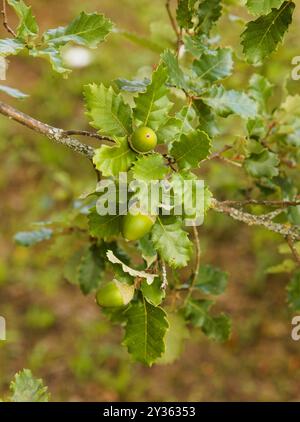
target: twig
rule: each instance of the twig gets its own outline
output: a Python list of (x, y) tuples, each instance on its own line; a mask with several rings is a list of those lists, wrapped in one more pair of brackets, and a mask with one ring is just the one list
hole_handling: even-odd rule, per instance
[(64, 130), (63, 132), (65, 136), (70, 136), (74, 135), (85, 136), (97, 139), (103, 141), (107, 141), (114, 142), (114, 140), (108, 137), (100, 135), (96, 133), (83, 130)]
[(215, 211), (229, 215), (232, 218), (238, 221), (243, 222), (250, 226), (259, 226), (264, 227), (269, 230), (273, 232), (277, 233), (287, 238), (288, 237), (293, 241), (300, 240), (300, 227), (295, 226), (291, 226), (287, 224), (274, 223), (271, 218), (267, 218), (267, 215), (257, 216), (240, 210), (229, 206), (225, 203), (212, 199), (212, 207)]
[(188, 287), (188, 292), (183, 303), (186, 304), (190, 297), (198, 277), (200, 267), (201, 259), (201, 249), (199, 236), (198, 231), (196, 225), (193, 225), (193, 232), (195, 241), (196, 253), (196, 260), (195, 267), (191, 282), (189, 288)]
[(247, 199), (249, 200), (235, 201), (227, 200), (222, 202), (223, 205), (239, 207), (243, 207), (249, 205), (260, 205), (273, 207), (274, 206), (278, 207), (277, 206), (285, 208), (287, 207), (300, 205), (300, 201), (285, 201), (277, 200), (271, 201), (265, 200), (261, 200)]
[(6, 8), (6, 0), (3, 0), (2, 3), (2, 9), (1, 13), (3, 16), (3, 25), (8, 32), (14, 37), (16, 37), (16, 34), (10, 26), (9, 26), (7, 17)]
[(171, 0), (166, 0), (165, 6), (171, 23), (173, 29), (176, 35), (177, 39), (181, 38), (180, 37), (180, 31), (179, 31), (174, 18), (173, 17), (171, 10), (170, 4)]
[(300, 256), (298, 252), (296, 247), (295, 246), (294, 242), (290, 236), (289, 235), (286, 239), (288, 244), (290, 248), (294, 258), (298, 265), (300, 266)]
[(64, 145), (76, 152), (77, 152), (85, 156), (90, 160), (92, 160), (94, 153), (94, 148), (84, 144), (73, 138), (65, 135), (64, 130), (54, 127), (39, 121), (9, 105), (8, 105), (0, 101), (0, 114), (2, 114), (33, 130), (38, 133), (45, 135), (49, 139), (56, 142)]

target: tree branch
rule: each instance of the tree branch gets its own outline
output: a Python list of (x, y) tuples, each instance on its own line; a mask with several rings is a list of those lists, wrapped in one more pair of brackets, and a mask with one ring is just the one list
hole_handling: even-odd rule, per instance
[(300, 256), (295, 245), (293, 240), (288, 235), (287, 240), (287, 242), (291, 250), (293, 256), (298, 265), (300, 266)]
[(66, 146), (74, 151), (83, 155), (92, 161), (94, 153), (94, 149), (90, 146), (83, 144), (77, 140), (65, 134), (64, 130), (54, 127), (39, 121), (9, 105), (2, 102), (0, 102), (0, 114), (4, 115), (17, 122), (45, 136), (49, 139), (58, 143), (62, 144)]
[(97, 139), (101, 141), (106, 141), (113, 142), (115, 141), (111, 138), (97, 134), (98, 133), (82, 130), (66, 130), (62, 132), (67, 136), (77, 135), (81, 136), (85, 136)]
[(288, 224), (281, 224), (272, 222), (273, 215), (259, 215), (259, 216), (248, 213), (229, 206), (226, 202), (220, 202), (213, 198), (212, 203), (212, 208), (216, 211), (220, 213), (226, 214), (236, 220), (244, 223), (250, 226), (259, 226), (264, 227), (269, 230), (273, 232), (277, 233), (289, 239), (293, 242), (300, 239), (300, 227), (295, 226), (291, 226)]
[(284, 208), (292, 206), (298, 206), (300, 205), (300, 201), (286, 201), (276, 200), (272, 201), (264, 200), (246, 199), (248, 200), (237, 201), (227, 200), (222, 202), (223, 205), (231, 206), (242, 207), (249, 205), (260, 205), (272, 207), (274, 206), (276, 207), (280, 207)]
[(16, 37), (16, 34), (9, 25), (8, 22), (6, 10), (6, 0), (3, 0), (2, 3), (2, 9), (1, 13), (3, 16), (3, 25), (8, 32), (14, 37)]

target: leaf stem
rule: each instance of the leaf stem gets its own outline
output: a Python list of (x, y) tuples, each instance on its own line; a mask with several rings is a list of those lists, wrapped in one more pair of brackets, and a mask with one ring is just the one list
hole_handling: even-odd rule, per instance
[(10, 26), (9, 26), (7, 17), (6, 4), (6, 0), (3, 0), (2, 3), (2, 9), (1, 13), (3, 16), (3, 25), (8, 32), (14, 37), (16, 37), (16, 34)]

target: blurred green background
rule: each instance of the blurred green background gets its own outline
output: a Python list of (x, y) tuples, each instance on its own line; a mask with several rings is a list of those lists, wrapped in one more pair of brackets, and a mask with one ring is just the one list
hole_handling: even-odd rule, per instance
[[(282, 275), (267, 275), (266, 268), (279, 262), (278, 245), (282, 242), (280, 238), (263, 230), (249, 228), (217, 215), (209, 215), (204, 226), (200, 231), (204, 262), (217, 265), (230, 273), (230, 283), (226, 293), (219, 301), (218, 307), (230, 314), (233, 320), (233, 334), (230, 341), (222, 345), (210, 342), (197, 330), (187, 342), (181, 359), (173, 365), (148, 368), (131, 362), (125, 349), (120, 346), (123, 332), (118, 328), (113, 328), (97, 308), (92, 296), (84, 297), (77, 286), (70, 285), (62, 275), (65, 249), (60, 242), (38, 245), (30, 249), (15, 245), (12, 238), (16, 232), (31, 229), (31, 222), (46, 220), (71, 207), (73, 200), (83, 192), (94, 188), (96, 180), (90, 165), (85, 159), (0, 116), (1, 189), (0, 212), (1, 217), (0, 252), (0, 314), (7, 318), (7, 342), (0, 342), (0, 397), (4, 395), (15, 372), (25, 367), (29, 368), (49, 386), (53, 400), (122, 401), (181, 400), (185, 401), (246, 400), (299, 400), (300, 344), (290, 340), (291, 316), (286, 304), (285, 287), (289, 277)], [(24, 57), (11, 58), (6, 83), (31, 95), (26, 101), (7, 100), (13, 105), (45, 122), (66, 129), (88, 129), (88, 123), (83, 111), (82, 86), (90, 82), (108, 82), (118, 77), (130, 78), (144, 74), (158, 61), (159, 51), (151, 51), (129, 41), (119, 34), (112, 34), (107, 42), (92, 52), (92, 64), (80, 69), (75, 69), (67, 80), (57, 76), (45, 61)], [(140, 34), (158, 43), (158, 50), (170, 45), (173, 35), (164, 6), (166, 0), (30, 0), (42, 30), (66, 24), (82, 10), (103, 12), (115, 22), (118, 28)], [(291, 59), (300, 53), (298, 39), (300, 16), (299, 10), (285, 44), (260, 70), (278, 86), (273, 95), (274, 106), (280, 101), (285, 80), (290, 94), (300, 93), (300, 83), (290, 81)], [(233, 198), (237, 189), (247, 188), (249, 181), (243, 172), (224, 163), (218, 162), (205, 165), (202, 172), (213, 193), (220, 198)], [(238, 38), (243, 28), (237, 20), (231, 21), (227, 17), (220, 20), (222, 43), (236, 46), (237, 61), (235, 74), (227, 83), (230, 87), (245, 88), (253, 69), (239, 61), (241, 54)], [(231, 117), (227, 122), (224, 138), (217, 140), (220, 144), (241, 134), (236, 119)], [(244, 10), (237, 8), (230, 12), (246, 17)], [(16, 18), (10, 13), (10, 24), (15, 26)], [(7, 36), (1, 28), (1, 37)]]

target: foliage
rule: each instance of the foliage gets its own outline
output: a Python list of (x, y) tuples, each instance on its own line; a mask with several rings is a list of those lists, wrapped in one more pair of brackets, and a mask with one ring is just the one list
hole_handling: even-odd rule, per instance
[[(251, 179), (251, 188), (258, 200), (296, 201), (299, 189), (284, 182), (291, 179), (291, 162), (299, 163), (298, 144), (299, 126), (298, 96), (288, 96), (273, 109), (269, 105), (272, 89), (270, 81), (256, 69), (279, 47), (292, 22), (295, 4), (290, 1), (259, 2), (248, 0), (246, 6), (256, 19), (246, 24), (241, 35), (244, 56), (238, 59), (233, 53), (233, 48), (224, 46), (218, 37), (211, 34), (218, 31), (218, 22), (222, 14), (228, 15), (220, 0), (179, 0), (176, 12), (176, 44), (163, 49), (153, 48), (160, 53), (148, 77), (128, 79), (121, 77), (110, 86), (99, 83), (86, 84), (84, 91), (86, 114), (92, 127), (97, 130), (98, 138), (103, 144), (96, 149), (92, 161), (98, 177), (107, 182), (118, 181), (119, 174), (125, 172), (131, 180), (150, 183), (153, 179), (170, 180), (173, 188), (179, 178), (195, 181), (200, 177), (197, 170), (216, 157), (235, 165)], [(122, 215), (117, 204), (118, 212), (116, 216), (102, 216), (97, 212), (96, 203), (101, 196), (96, 187), (67, 218), (50, 222), (49, 227), (30, 232), (19, 232), (14, 238), (19, 245), (29, 246), (64, 235), (72, 235), (77, 231), (82, 233), (81, 245), (71, 256), (71, 266), (75, 268), (74, 280), (85, 295), (96, 291), (111, 273), (118, 282), (133, 285), (135, 289), (134, 299), (116, 314), (113, 310), (106, 310), (106, 315), (113, 321), (118, 321), (125, 331), (124, 343), (133, 359), (150, 366), (156, 362), (172, 362), (178, 357), (189, 330), (199, 329), (210, 339), (224, 343), (231, 335), (231, 320), (223, 313), (216, 315), (210, 311), (216, 296), (225, 293), (228, 275), (223, 271), (200, 261), (199, 231), (197, 227), (187, 228), (183, 216), (172, 215), (167, 217), (163, 215), (164, 203), (157, 204), (159, 212), (150, 234), (131, 245), (126, 244), (121, 236)], [(113, 28), (112, 22), (101, 14), (83, 12), (67, 26), (47, 30), (39, 38), (39, 28), (31, 9), (22, 1), (8, 0), (20, 20), (15, 37), (0, 40), (0, 55), (4, 57), (26, 52), (31, 56), (47, 58), (56, 72), (66, 75), (69, 71), (62, 61), (61, 50), (69, 42), (93, 48), (103, 41)], [(229, 209), (224, 204), (222, 211), (250, 225), (263, 222), (271, 231), (275, 224), (282, 224), (286, 227), (299, 225), (299, 209), (292, 206), (281, 209), (280, 222), (272, 222), (279, 214), (254, 217), (240, 211)], [(156, 132), (160, 148), (145, 155), (138, 154), (131, 149), (130, 140), (135, 129), (145, 125)], [(224, 120), (233, 118), (238, 120), (237, 135), (243, 141), (233, 141), (218, 153)], [(237, 62), (242, 60), (252, 73), (247, 87), (241, 90), (229, 84)], [(288, 300), (294, 309), (299, 309), (299, 273), (295, 271), (288, 289)], [(14, 386), (14, 397), (18, 396), (23, 384), (37, 386), (40, 398), (46, 397), (40, 382), (34, 383), (27, 372), (17, 377)], [(203, 215), (218, 206), (210, 191), (210, 187), (205, 187)], [(20, 91), (3, 86), (1, 90), (14, 97), (25, 98)], [(186, 267), (187, 274), (179, 282), (173, 271)], [(127, 38), (147, 47), (147, 42), (127, 33)], [(300, 236), (295, 232), (292, 243)], [(172, 305), (179, 298), (175, 311)]]

